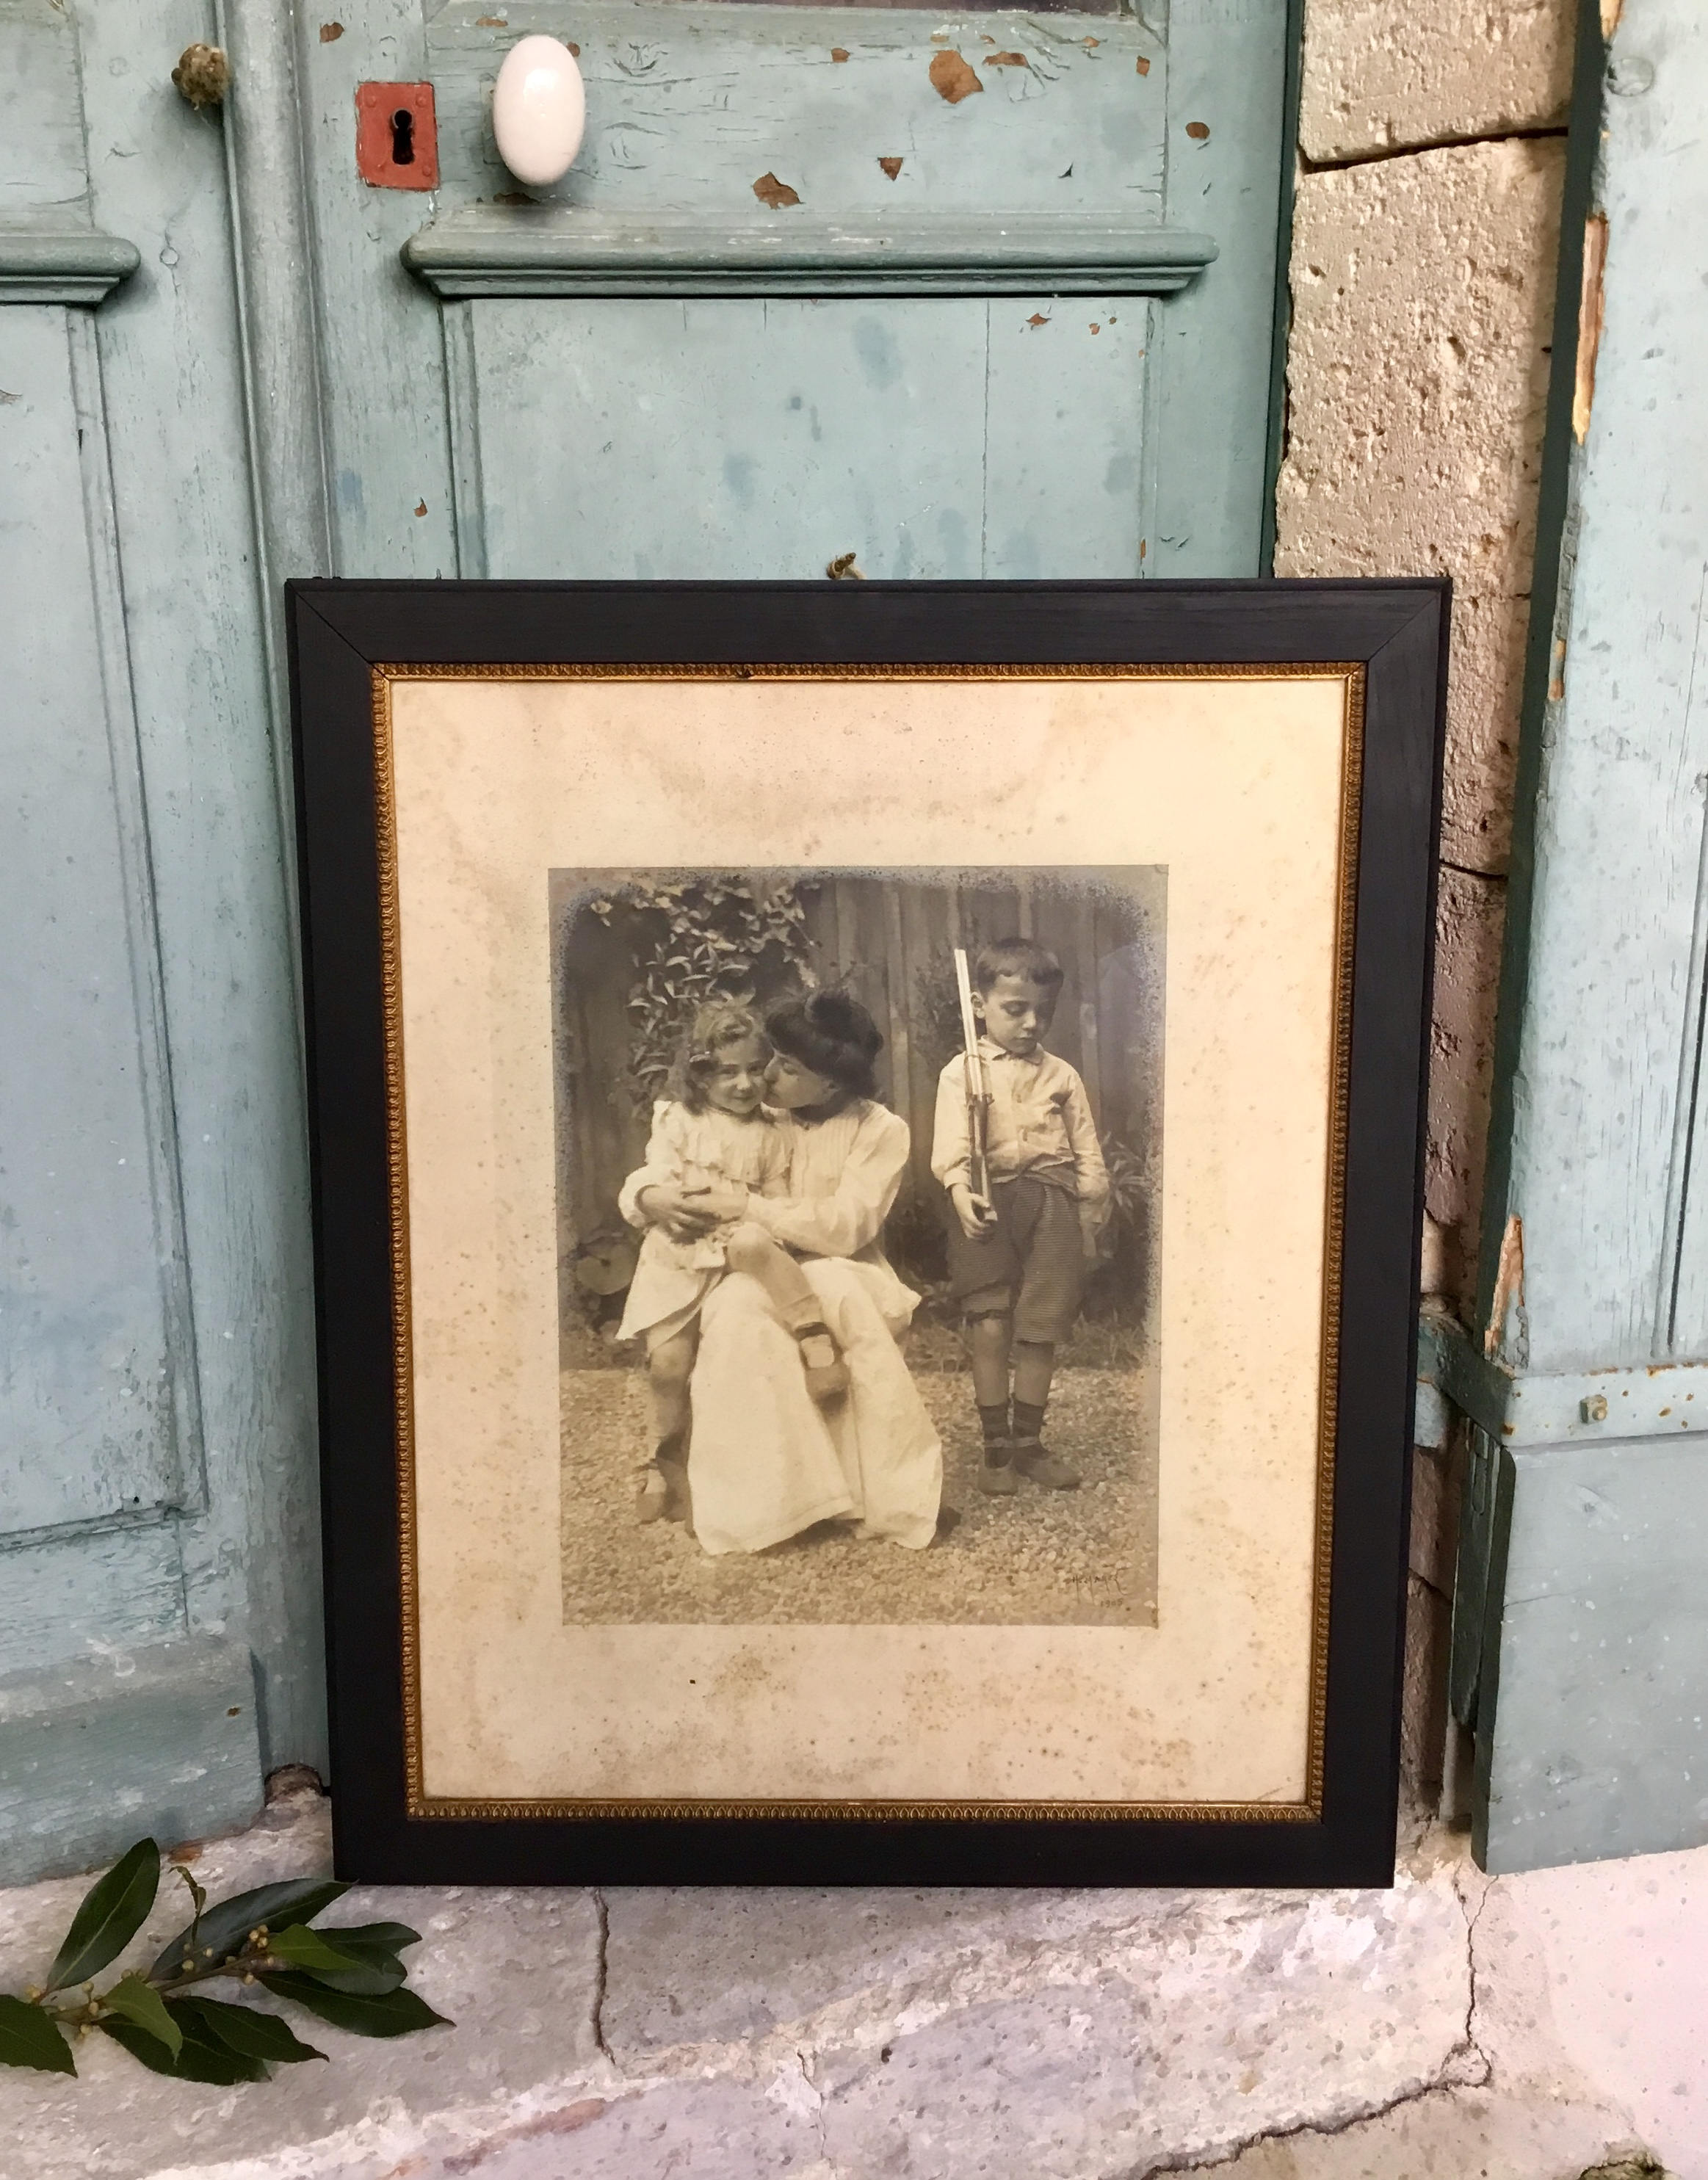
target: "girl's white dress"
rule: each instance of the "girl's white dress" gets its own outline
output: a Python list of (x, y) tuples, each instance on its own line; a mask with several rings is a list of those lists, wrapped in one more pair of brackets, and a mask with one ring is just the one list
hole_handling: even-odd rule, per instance
[(764, 1111), (744, 1119), (710, 1108), (697, 1113), (675, 1100), (656, 1103), (644, 1164), (626, 1178), (618, 1199), (623, 1217), (646, 1229), (618, 1335), (622, 1340), (646, 1334), (653, 1345), (690, 1324), (725, 1269), (727, 1225), (687, 1241), (677, 1241), (661, 1226), (647, 1226), (636, 1203), (642, 1189), (664, 1183), (689, 1189), (732, 1184), (746, 1186), (755, 1197), (780, 1195), (787, 1186), (791, 1149), (785, 1130)]
[(691, 1384), (693, 1420), (688, 1469), (697, 1537), (709, 1554), (764, 1549), (832, 1516), (854, 1517), (859, 1535), (923, 1549), (935, 1534), (941, 1491), (941, 1445), (896, 1342), (918, 1301), (883, 1257), (881, 1232), (908, 1162), (908, 1126), (884, 1107), (859, 1101), (827, 1120), (808, 1123), (785, 1115), (776, 1123), (790, 1149), (786, 1196), (753, 1197), (747, 1214), (796, 1252), (848, 1362), (851, 1388), (844, 1401), (822, 1410), (808, 1395), (796, 1341), (778, 1318), (758, 1280), (729, 1272), (703, 1296), (699, 1351)]

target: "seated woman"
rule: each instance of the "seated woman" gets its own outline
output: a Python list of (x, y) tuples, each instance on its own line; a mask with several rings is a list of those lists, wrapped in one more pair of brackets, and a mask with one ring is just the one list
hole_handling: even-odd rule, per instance
[(706, 1229), (677, 1210), (658, 1223), (645, 1222), (635, 1205), (647, 1189), (669, 1189), (670, 1202), (703, 1203), (719, 1186), (768, 1196), (786, 1190), (789, 1154), (786, 1133), (762, 1106), (772, 1049), (748, 1008), (721, 1000), (698, 1008), (670, 1071), (670, 1096), (656, 1103), (645, 1163), (625, 1181), (618, 1201), (624, 1217), (646, 1228), (618, 1339), (645, 1338), (653, 1420), (653, 1455), (642, 1470), (636, 1511), (642, 1522), (687, 1512), (686, 1458), (689, 1418), (689, 1381), (697, 1344), (699, 1315), (706, 1295), (730, 1268), (758, 1278), (798, 1343), (809, 1389), (821, 1402), (841, 1397), (849, 1381), (817, 1298), (792, 1254), (749, 1219)]
[[(776, 1197), (718, 1190), (691, 1208), (703, 1220), (748, 1218), (797, 1256), (850, 1375), (846, 1398), (821, 1409), (807, 1389), (796, 1340), (761, 1282), (732, 1266), (702, 1304), (700, 1345), (691, 1380), (692, 1432), (688, 1470), (696, 1533), (708, 1553), (762, 1550), (833, 1516), (853, 1518), (859, 1535), (921, 1549), (936, 1534), (941, 1491), (941, 1445), (895, 1341), (917, 1302), (883, 1257), (880, 1236), (908, 1162), (907, 1126), (875, 1100), (874, 1060), (884, 1043), (866, 1009), (847, 994), (829, 990), (782, 1002), (768, 1011), (764, 1026), (775, 1052), (767, 1074), (768, 1099), (789, 1133), (787, 1195)], [(647, 1218), (680, 1217), (684, 1207), (670, 1191), (641, 1190), (637, 1207)]]

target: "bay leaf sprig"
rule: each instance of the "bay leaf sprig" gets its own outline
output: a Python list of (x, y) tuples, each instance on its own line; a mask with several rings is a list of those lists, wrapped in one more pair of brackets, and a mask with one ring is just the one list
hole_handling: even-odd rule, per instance
[(267, 1885), (209, 1907), (206, 1891), (181, 1864), (171, 1865), (188, 1889), (193, 1910), (189, 1924), (163, 1947), (147, 1970), (129, 1969), (101, 1991), (95, 1981), (130, 1944), (154, 1908), (161, 1873), (160, 1851), (153, 1839), (140, 1840), (93, 1885), (80, 1903), (42, 1984), (0, 1998), (0, 2064), (74, 2075), (74, 2040), (103, 2033), (154, 2073), (221, 2086), (268, 2079), (270, 2067), (326, 2057), (274, 2012), (207, 1996), (200, 1986), (225, 1978), (257, 1996), (277, 1996), (339, 2029), (371, 2037), (393, 2037), (447, 2022), (406, 1985), (402, 1952), (419, 1942), (419, 1933), (398, 1922), (327, 1928), (313, 1921), (349, 1889), (333, 1880), (297, 1879)]

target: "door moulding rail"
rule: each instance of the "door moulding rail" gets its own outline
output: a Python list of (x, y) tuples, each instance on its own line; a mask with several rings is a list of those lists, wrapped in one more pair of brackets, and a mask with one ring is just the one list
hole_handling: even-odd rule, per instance
[(427, 225), (409, 239), (400, 252), (404, 265), (442, 298), (582, 296), (802, 296), (1171, 294), (1187, 286), (1219, 253), (1213, 238), (1191, 230), (1038, 213), (932, 217), (929, 221), (864, 225), (734, 224), (693, 217), (619, 217), (557, 207), (524, 208), (473, 206)]
[(54, 231), (0, 228), (0, 303), (91, 306), (99, 304), (113, 288), (136, 271), (140, 257), (136, 246), (127, 239), (85, 228)]

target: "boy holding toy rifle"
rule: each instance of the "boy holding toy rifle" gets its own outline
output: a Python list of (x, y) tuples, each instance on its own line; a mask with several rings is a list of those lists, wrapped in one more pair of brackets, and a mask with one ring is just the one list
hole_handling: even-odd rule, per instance
[(962, 1308), (984, 1449), (979, 1487), (990, 1495), (1012, 1495), (1022, 1475), (1050, 1489), (1077, 1488), (1079, 1473), (1042, 1445), (1040, 1435), (1058, 1342), (1066, 1337), (1077, 1316), (1110, 1188), (1084, 1085), (1074, 1067), (1044, 1049), (1064, 978), (1055, 955), (1030, 940), (1013, 937), (981, 949), (969, 970), (966, 951), (955, 950), (965, 1048), (943, 1071), (939, 1087), (931, 1169), (948, 1192), (950, 1290)]

